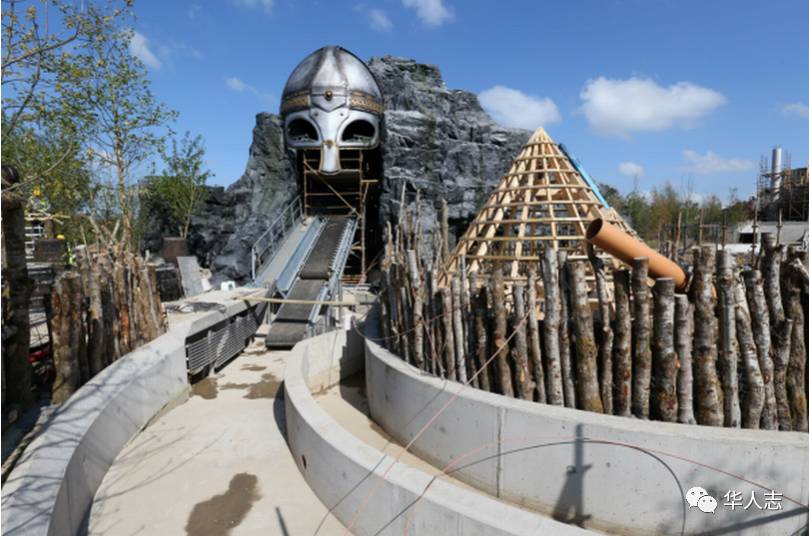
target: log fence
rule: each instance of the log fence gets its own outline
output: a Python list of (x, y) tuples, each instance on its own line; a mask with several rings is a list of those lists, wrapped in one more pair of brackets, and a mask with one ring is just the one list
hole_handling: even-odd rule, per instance
[[(805, 252), (776, 245), (772, 237), (764, 234), (761, 258), (738, 259), (712, 244), (694, 248), (687, 253), (692, 275), (686, 294), (676, 294), (673, 279), (648, 280), (648, 259), (636, 258), (629, 269), (608, 266), (595, 254), (569, 260), (549, 247), (515, 281), (508, 262), (486, 274), (446, 271), (448, 234), (444, 215), (431, 235), (423, 235), (419, 215), (405, 210), (397, 228), (387, 227), (385, 253), (381, 266), (381, 322), (386, 346), (411, 364), (434, 375), (461, 382), (471, 379), (473, 387), (525, 400), (635, 418), (716, 426), (807, 431), (806, 325), (803, 306), (809, 303), (809, 260)], [(594, 284), (585, 277), (585, 271), (595, 273)]]

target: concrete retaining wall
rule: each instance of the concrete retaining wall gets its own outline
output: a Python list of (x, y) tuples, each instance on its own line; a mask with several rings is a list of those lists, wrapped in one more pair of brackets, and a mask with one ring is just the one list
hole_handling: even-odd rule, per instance
[[(284, 381), (288, 443), (299, 468), (307, 482), (321, 500), (344, 525), (349, 526), (354, 534), (403, 534), (406, 526), (410, 522), (409, 534), (434, 535), (521, 535), (536, 534), (569, 535), (590, 533), (581, 529), (561, 524), (543, 516), (511, 506), (440, 480), (433, 481), (427, 474), (400, 463), (393, 465), (394, 458), (370, 447), (345, 430), (318, 406), (311, 393), (328, 387), (363, 368), (363, 344), (356, 332), (336, 331), (306, 340), (296, 345), (288, 359)], [(414, 507), (414, 502), (429, 485), (429, 490)]]
[[(454, 395), (458, 396), (414, 443), (412, 451), (440, 468), (455, 460), (454, 477), (506, 499), (593, 528), (625, 534), (797, 534), (809, 521), (808, 510), (784, 498), (776, 502), (781, 510), (759, 510), (754, 504), (744, 510), (755, 490), (757, 503), (764, 507), (766, 493), (772, 490), (809, 505), (809, 434), (728, 429), (635, 420), (517, 400), (471, 388), (426, 375), (368, 339), (366, 346), (366, 382), (372, 418), (400, 442), (407, 444)], [(720, 503), (713, 515), (687, 506), (682, 494), (695, 485), (704, 488)], [(724, 505), (726, 492), (739, 492), (744, 503), (734, 508)], [(759, 488), (721, 471), (763, 484), (767, 489)]]
[(245, 292), (241, 290), (228, 293), (211, 293), (198, 298), (220, 303), (217, 310), (181, 316), (165, 334), (121, 358), (94, 377), (57, 409), (40, 434), (28, 447), (2, 489), (2, 529), (4, 535), (13, 536), (73, 535), (79, 532), (97, 489), (113, 461), (127, 441), (146, 425), (153, 416), (188, 387), (185, 346), (186, 338), (246, 309), (247, 303), (230, 299)]

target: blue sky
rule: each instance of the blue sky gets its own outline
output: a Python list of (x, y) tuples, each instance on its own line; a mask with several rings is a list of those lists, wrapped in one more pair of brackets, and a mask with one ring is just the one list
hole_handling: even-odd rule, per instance
[(142, 0), (135, 3), (137, 35), (131, 50), (147, 64), (156, 96), (181, 113), (175, 130), (203, 134), (215, 184), (232, 184), (244, 171), (256, 112), (277, 112), (281, 91), (290, 72), (305, 55), (326, 44), (341, 44), (362, 58), (391, 54), (439, 65), (448, 87), (473, 91), (501, 123), (532, 128), (543, 124), (555, 140), (566, 144), (594, 177), (627, 193), (635, 186), (644, 191), (667, 181), (700, 194), (715, 193), (723, 197), (735, 186), (741, 196), (752, 195), (760, 157), (778, 144), (791, 154), (794, 167), (809, 161), (809, 48), (806, 26), (809, 15), (809, 0), (748, 1), (744, 0), (573, 0), (567, 1), (387, 0), (356, 2), (305, 0), (226, 0), (203, 2)]

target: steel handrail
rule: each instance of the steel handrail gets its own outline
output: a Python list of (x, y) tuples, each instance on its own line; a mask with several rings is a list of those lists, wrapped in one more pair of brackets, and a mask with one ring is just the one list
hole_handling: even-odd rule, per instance
[[(284, 207), (279, 215), (270, 223), (268, 227), (255, 241), (251, 248), (251, 272), (252, 280), (255, 281), (257, 273), (266, 263), (270, 261), (276, 252), (281, 241), (289, 229), (298, 221), (302, 219), (303, 212), (301, 198), (297, 196)], [(266, 246), (261, 245), (267, 240)]]

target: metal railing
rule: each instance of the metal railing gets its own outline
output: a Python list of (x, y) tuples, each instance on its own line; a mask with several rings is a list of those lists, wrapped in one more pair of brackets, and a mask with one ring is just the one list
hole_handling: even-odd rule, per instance
[(257, 275), (266, 264), (270, 262), (279, 248), (288, 230), (301, 220), (303, 215), (301, 198), (297, 195), (293, 200), (288, 203), (268, 227), (266, 231), (259, 236), (251, 248), (251, 277), (254, 282)]

